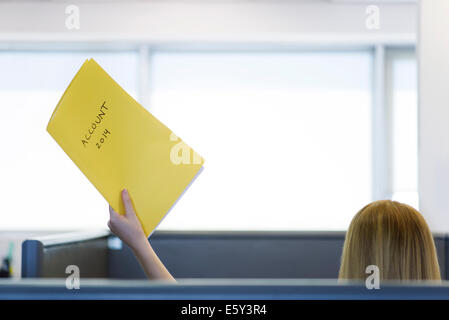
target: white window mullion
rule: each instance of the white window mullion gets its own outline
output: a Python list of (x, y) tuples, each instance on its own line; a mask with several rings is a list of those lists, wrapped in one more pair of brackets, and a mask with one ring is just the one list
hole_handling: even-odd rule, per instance
[(373, 142), (372, 149), (373, 153), (372, 155), (373, 177), (372, 182), (373, 186), (372, 193), (373, 200), (387, 199), (391, 199), (392, 195), (392, 187), (391, 170), (392, 156), (390, 139), (391, 133), (391, 118), (388, 103), (388, 90), (386, 84), (387, 75), (386, 74), (386, 59), (385, 48), (382, 44), (374, 47), (373, 68), (373, 96), (372, 119), (372, 136)]
[(138, 82), (138, 92), (139, 102), (146, 108), (150, 108), (150, 83), (151, 61), (151, 57), (152, 53), (149, 45), (140, 45), (139, 52), (139, 59)]

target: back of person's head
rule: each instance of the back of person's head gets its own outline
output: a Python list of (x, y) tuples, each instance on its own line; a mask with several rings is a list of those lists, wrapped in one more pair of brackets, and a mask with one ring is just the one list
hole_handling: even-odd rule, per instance
[(440, 280), (440, 272), (433, 237), (427, 224), (422, 215), (412, 207), (398, 202), (386, 200), (372, 202), (357, 213), (353, 219), (347, 232), (343, 250), (339, 276), (339, 280), (348, 279), (367, 279), (366, 267), (370, 265), (378, 266), (381, 280), (397, 280), (401, 281), (414, 280)]

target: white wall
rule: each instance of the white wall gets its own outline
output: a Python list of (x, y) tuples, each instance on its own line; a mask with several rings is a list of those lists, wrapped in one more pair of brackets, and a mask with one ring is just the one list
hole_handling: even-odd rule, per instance
[(433, 231), (449, 231), (449, 17), (449, 0), (425, 0), (420, 2), (420, 28), (418, 37), (419, 73), (419, 178), (420, 208)]
[[(380, 30), (368, 30), (365, 25), (367, 3), (357, 4), (334, 3), (320, 0), (312, 1), (214, 1), (199, 0), (197, 1), (150, 1), (146, 2), (120, 1), (105, 2), (101, 1), (89, 2), (84, 1), (58, 2), (35, 1), (31, 2), (14, 2), (0, 3), (0, 40), (75, 40), (81, 38), (139, 40), (146, 41), (150, 40), (163, 42), (184, 41), (294, 41), (298, 39), (316, 41), (321, 35), (327, 35), (327, 41), (331, 43), (338, 34), (359, 41), (387, 36), (394, 40), (413, 37), (416, 25), (415, 4), (379, 4), (380, 12)], [(65, 26), (65, 9), (67, 4), (78, 4), (80, 11), (81, 30), (68, 30)]]

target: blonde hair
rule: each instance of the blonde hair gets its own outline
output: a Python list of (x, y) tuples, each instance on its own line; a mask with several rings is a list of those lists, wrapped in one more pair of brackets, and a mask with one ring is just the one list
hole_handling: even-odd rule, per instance
[(387, 200), (381, 200), (367, 205), (358, 212), (353, 219), (347, 232), (343, 249), (339, 274), (339, 279), (366, 279), (369, 274), (365, 273), (366, 267), (370, 265), (375, 265), (379, 268), (380, 280), (441, 280), (440, 273), (433, 237), (428, 226), (423, 217), (419, 212), (410, 206), (398, 202)]

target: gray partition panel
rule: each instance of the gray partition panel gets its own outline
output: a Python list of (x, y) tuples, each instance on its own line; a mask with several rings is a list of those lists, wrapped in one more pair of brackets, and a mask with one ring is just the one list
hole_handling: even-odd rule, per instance
[[(345, 232), (198, 232), (156, 231), (149, 241), (174, 278), (317, 278), (326, 279), (337, 278)], [(55, 240), (54, 237), (26, 240), (23, 245), (22, 277), (66, 277), (65, 267), (70, 264), (79, 265), (82, 277), (99, 277), (121, 279), (141, 279), (146, 277), (133, 253), (126, 245), (115, 247), (109, 245), (110, 234), (105, 232), (96, 235), (81, 233), (74, 238), (62, 236)], [(446, 258), (448, 253), (447, 239), (446, 235), (434, 235), (439, 260), (443, 279), (447, 279), (447, 267)]]
[(110, 248), (108, 255), (108, 262), (109, 268), (108, 273), (108, 277), (112, 279), (143, 279), (147, 278), (140, 264), (136, 258), (133, 252), (126, 244), (122, 244), (122, 248)]
[(22, 244), (22, 278), (42, 277), (47, 278), (64, 278), (68, 276), (65, 272), (67, 266), (72, 265), (79, 267), (81, 278), (104, 278), (108, 277), (108, 232), (78, 232), (76, 233), (62, 234), (35, 238), (26, 240)]
[(160, 232), (149, 240), (154, 249), (175, 277), (184, 278), (337, 278), (341, 252), (345, 233), (341, 232), (193, 232), (164, 233)]
[[(323, 278), (337, 278), (344, 239), (346, 232), (251, 232), (247, 231), (231, 232), (210, 232), (194, 231), (190, 232), (168, 231), (160, 231), (154, 233), (150, 240), (153, 247), (170, 272), (177, 278)], [(110, 278), (145, 278), (144, 274), (130, 249), (125, 246), (121, 251), (110, 253)], [(446, 239), (444, 235), (436, 234), (434, 237), (443, 280), (446, 279)]]

